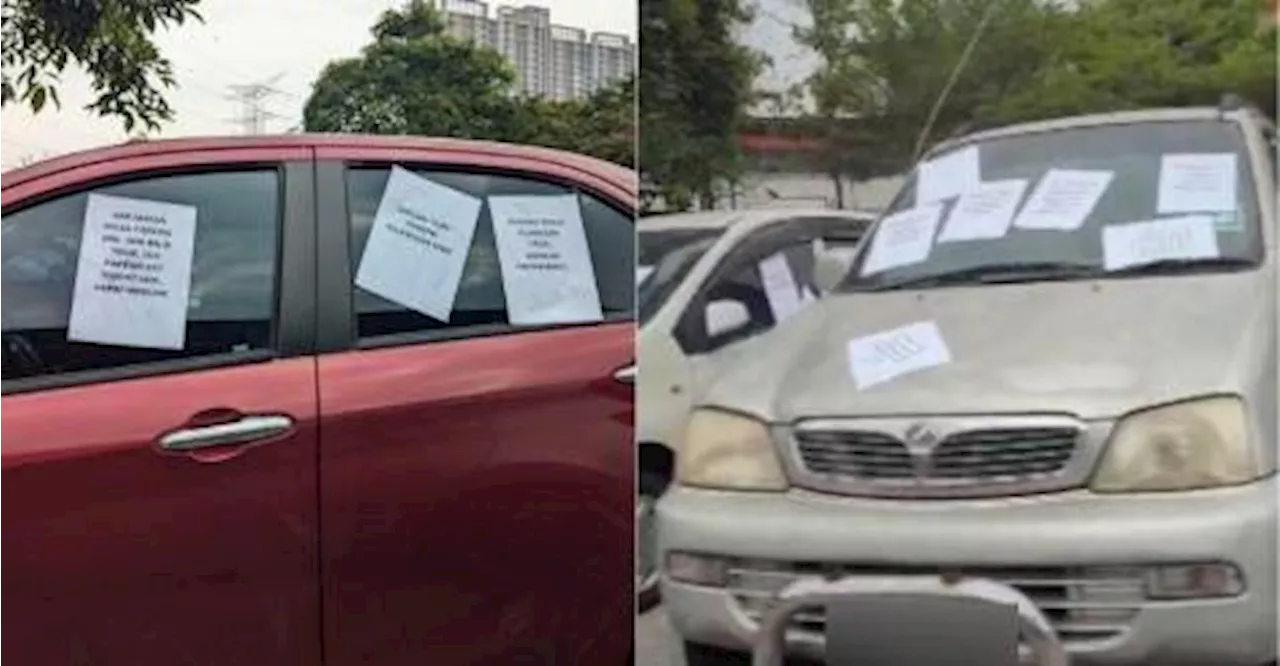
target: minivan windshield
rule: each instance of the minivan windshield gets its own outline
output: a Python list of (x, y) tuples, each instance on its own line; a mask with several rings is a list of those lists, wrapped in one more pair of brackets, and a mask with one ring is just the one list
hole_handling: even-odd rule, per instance
[[(909, 177), (837, 291), (877, 291), (985, 284), (1239, 270), (1257, 267), (1263, 254), (1259, 213), (1244, 136), (1233, 122), (1179, 121), (1102, 125), (998, 137), (958, 146), (928, 160)], [(948, 181), (933, 174), (981, 184), (984, 192), (946, 196)], [(928, 169), (931, 182), (921, 184), (921, 172)]]
[(644, 324), (655, 315), (705, 253), (711, 248), (723, 233), (720, 229), (706, 230), (691, 230), (640, 232), (638, 239), (640, 260), (651, 259), (656, 263), (647, 264), (648, 272), (639, 285), (637, 294), (640, 325)]

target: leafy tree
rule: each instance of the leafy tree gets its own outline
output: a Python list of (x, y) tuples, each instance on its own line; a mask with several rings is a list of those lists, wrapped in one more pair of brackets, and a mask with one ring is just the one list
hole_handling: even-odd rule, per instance
[(332, 62), (324, 69), (304, 107), (304, 129), (311, 131), (444, 136), (540, 145), (587, 154), (625, 165), (634, 165), (634, 89), (627, 81), (600, 90), (586, 100), (557, 101), (514, 94), (515, 74), (507, 60), (493, 49), (448, 35), (441, 14), (422, 0), (411, 0), (402, 9), (386, 11), (372, 29), (373, 41), (356, 57)]
[(412, 0), (401, 10), (387, 10), (372, 28), (373, 40), (358, 57), (335, 61), (324, 68), (304, 107), (303, 120), (306, 131), (412, 134), (503, 140), (512, 135), (520, 115), (509, 93), (516, 76), (507, 62), (497, 51), (448, 36), (440, 13), (422, 0)]
[(640, 54), (640, 161), (648, 178), (655, 182), (669, 208), (687, 209), (697, 200), (705, 207), (713, 206), (720, 188), (740, 175), (742, 157), (736, 141), (752, 96), (752, 83), (764, 62), (760, 56), (733, 40), (734, 31), (752, 17), (739, 0), (640, 0), (640, 31), (644, 38)]
[(59, 107), (58, 78), (71, 64), (84, 69), (92, 77), (92, 89), (96, 96), (86, 109), (99, 115), (120, 117), (126, 132), (139, 125), (147, 129), (158, 129), (160, 123), (174, 117), (162, 91), (175, 83), (171, 63), (161, 56), (151, 37), (157, 29), (178, 26), (189, 20), (201, 20), (195, 8), (201, 0), (3, 0), (1, 37), (3, 69), (0, 104), (21, 103), (37, 114), (50, 103)]
[(1265, 9), (1263, 0), (1104, 0), (1085, 5), (1072, 18), (1071, 39), (1063, 41), (1059, 54), (1037, 72), (1032, 84), (1013, 92), (994, 105), (998, 117), (1022, 119), (1145, 107), (1215, 105), (1225, 93), (1237, 93), (1276, 117), (1277, 54), (1275, 24), (1260, 26), (1259, 16)]
[[(927, 125), (929, 142), (972, 129), (1050, 117), (1144, 107), (1216, 104), (1224, 92), (1240, 93), (1275, 116), (1276, 84), (1275, 26), (1259, 27), (1263, 0), (1089, 0), (1069, 4), (1047, 0), (804, 0), (813, 16), (812, 27), (796, 30), (797, 39), (815, 50), (824, 64), (804, 85), (817, 106), (812, 119), (816, 134), (824, 138), (827, 169), (862, 179), (907, 169), (919, 150), (917, 139)], [(935, 118), (930, 115), (944, 90), (946, 94)]]
[[(929, 138), (942, 138), (972, 126), (989, 122), (996, 103), (1029, 83), (1058, 47), (1067, 16), (1051, 3), (1032, 0), (980, 0), (805, 0), (813, 19), (811, 26), (794, 31), (798, 41), (814, 49), (823, 63), (805, 84), (815, 104), (814, 120), (825, 140), (827, 169), (860, 179), (899, 172), (913, 162), (921, 135), (927, 127)], [(934, 107), (945, 89), (948, 93), (933, 118)]]
[(505, 139), (510, 141), (545, 146), (590, 155), (629, 167), (635, 167), (635, 87), (633, 77), (614, 83), (598, 90), (586, 99), (557, 101), (530, 97), (519, 100), (517, 106), (521, 119), (515, 123), (516, 133)]

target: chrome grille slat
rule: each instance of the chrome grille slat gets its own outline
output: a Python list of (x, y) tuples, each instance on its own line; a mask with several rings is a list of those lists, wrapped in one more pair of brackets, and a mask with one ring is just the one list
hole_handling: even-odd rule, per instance
[(863, 429), (798, 430), (794, 437), (801, 464), (808, 472), (875, 483), (911, 479), (923, 482), (980, 482), (1017, 483), (1021, 481), (1050, 478), (1068, 466), (1076, 454), (1081, 430), (1069, 427), (980, 427), (947, 434), (930, 449), (913, 452), (900, 437), (889, 433)]

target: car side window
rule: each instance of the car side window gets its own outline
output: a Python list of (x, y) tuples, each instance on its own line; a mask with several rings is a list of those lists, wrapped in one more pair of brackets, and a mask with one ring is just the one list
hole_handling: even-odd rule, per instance
[[(812, 242), (797, 238), (745, 256), (727, 271), (713, 276), (702, 291), (702, 297), (695, 300), (684, 314), (676, 336), (681, 347), (689, 354), (710, 353), (771, 330), (817, 296), (813, 281), (814, 256)], [(762, 265), (772, 257), (784, 260), (794, 288), (794, 294), (781, 293), (778, 285), (767, 285)]]
[[(483, 200), (495, 195), (575, 195), (578, 200), (604, 319), (627, 319), (634, 316), (635, 288), (634, 273), (635, 229), (632, 217), (592, 195), (558, 184), (512, 175), (409, 168), (417, 175)], [(506, 302), (489, 205), (483, 203), (449, 321), (440, 321), (353, 285), (353, 303), (360, 339), (367, 340), (411, 333), (509, 325)], [(390, 174), (389, 167), (348, 169), (346, 179), (350, 224), (350, 272), (355, 275), (368, 240), (376, 213)]]
[[(272, 347), (280, 215), (280, 175), (273, 169), (155, 176), (69, 193), (4, 214), (2, 259), (3, 305), (3, 379), (13, 380), (113, 368), (184, 358), (237, 353)], [(183, 349), (154, 349), (68, 341), (68, 327), (89, 193), (191, 206), (196, 209), (195, 238)]]

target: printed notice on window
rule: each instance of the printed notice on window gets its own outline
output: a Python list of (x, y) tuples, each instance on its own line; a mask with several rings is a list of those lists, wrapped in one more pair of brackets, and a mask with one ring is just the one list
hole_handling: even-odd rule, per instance
[(1214, 258), (1220, 256), (1213, 216), (1198, 215), (1107, 226), (1103, 231), (1104, 266), (1106, 270), (1115, 270), (1167, 260), (1190, 260)]
[(899, 212), (883, 219), (876, 230), (868, 255), (860, 271), (863, 276), (870, 275), (897, 267), (920, 263), (929, 257), (942, 210), (941, 203)]
[(1114, 178), (1114, 173), (1110, 171), (1096, 171), (1051, 169), (1040, 182), (1015, 220), (1013, 226), (1020, 229), (1070, 231), (1079, 229), (1092, 212)]
[(577, 196), (562, 195), (558, 196), (493, 196), (488, 199), (493, 222), (510, 323), (522, 325), (591, 322), (603, 319), (593, 266)]
[(759, 268), (764, 290), (776, 323), (780, 323), (788, 319), (805, 307), (807, 303), (791, 269), (785, 253), (778, 253), (759, 262)]
[(921, 164), (918, 170), (917, 189), (917, 206), (921, 206), (966, 193), (977, 188), (981, 181), (980, 156), (977, 146), (960, 149)]
[(1235, 213), (1237, 209), (1237, 170), (1236, 155), (1231, 153), (1218, 154), (1171, 154), (1162, 156), (1158, 189), (1157, 213), (1162, 213), (1222, 212)]
[(449, 321), (476, 226), (481, 203), (479, 199), (420, 177), (405, 169), (393, 166), (376, 213), (357, 271), (355, 284), (362, 289), (443, 322)]
[(904, 375), (951, 362), (951, 354), (935, 322), (925, 321), (916, 323), (879, 333), (852, 339), (848, 344), (848, 357), (850, 368), (856, 387), (860, 390), (884, 383)]
[(191, 206), (95, 194), (89, 194), (87, 203), (68, 327), (68, 340), (131, 347), (181, 350), (185, 343), (186, 318), (192, 269), (197, 209)]
[(1004, 180), (983, 183), (976, 189), (962, 196), (952, 210), (939, 236), (938, 242), (1003, 238), (1008, 231), (1027, 186), (1027, 180)]

